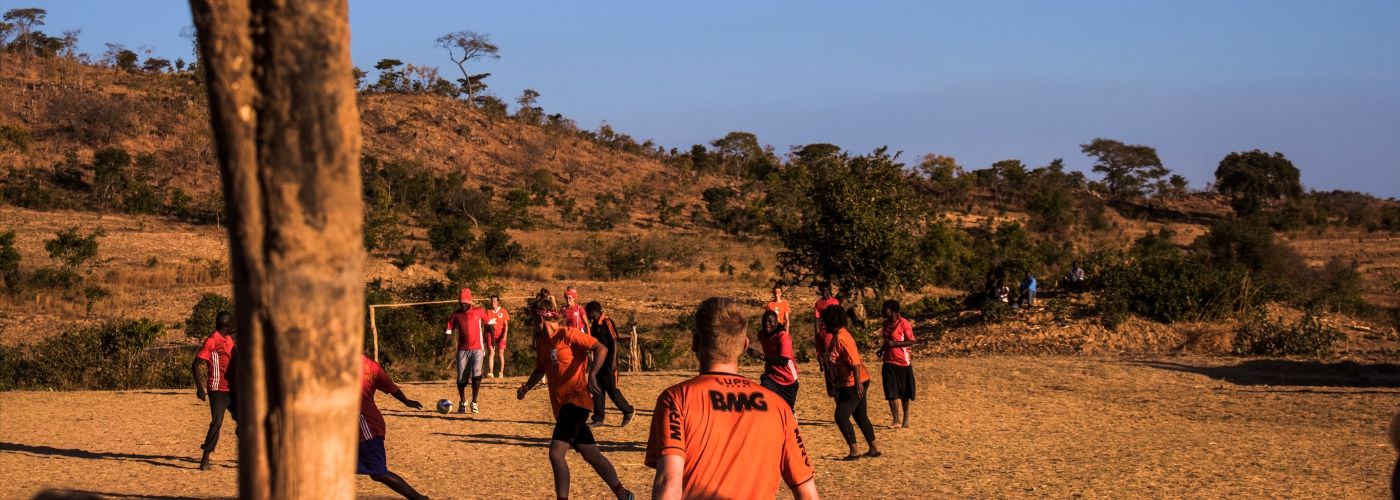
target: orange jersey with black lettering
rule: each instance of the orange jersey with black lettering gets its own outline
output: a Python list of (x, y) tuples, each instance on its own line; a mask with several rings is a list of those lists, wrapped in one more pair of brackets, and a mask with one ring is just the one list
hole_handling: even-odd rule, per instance
[(645, 465), (655, 468), (662, 455), (676, 455), (684, 457), (683, 488), (685, 498), (772, 498), (777, 491), (780, 479), (791, 488), (812, 480), (814, 473), (812, 462), (803, 443), (794, 414), (778, 395), (739, 375), (720, 373), (704, 373), (696, 377), (666, 389), (658, 399), (653, 417), (645, 459)]

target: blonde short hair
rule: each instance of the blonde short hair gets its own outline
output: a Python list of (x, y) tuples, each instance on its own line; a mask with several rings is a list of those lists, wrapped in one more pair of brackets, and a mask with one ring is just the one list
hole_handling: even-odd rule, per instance
[(748, 322), (739, 304), (733, 298), (713, 297), (702, 302), (695, 313), (693, 330), (695, 350), (700, 361), (735, 362), (741, 356), (746, 346)]

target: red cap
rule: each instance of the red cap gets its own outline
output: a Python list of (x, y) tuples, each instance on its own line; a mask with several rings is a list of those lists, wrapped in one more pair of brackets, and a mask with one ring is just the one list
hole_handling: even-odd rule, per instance
[(565, 296), (576, 300), (578, 299), (578, 295), (575, 289), (570, 288), (565, 291)]
[(459, 295), (459, 303), (468, 303), (473, 301), (472, 293), (470, 288), (462, 288)]

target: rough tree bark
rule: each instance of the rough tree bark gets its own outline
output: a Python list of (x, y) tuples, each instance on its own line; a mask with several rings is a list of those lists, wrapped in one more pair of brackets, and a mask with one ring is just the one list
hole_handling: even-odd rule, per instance
[(210, 110), (228, 211), (239, 347), (236, 358), (239, 419), (239, 486), (241, 498), (353, 498), (360, 351), (362, 347), (363, 297), (362, 201), (358, 162), (361, 141), (349, 52), (348, 9), (345, 0), (190, 0), (207, 79)]

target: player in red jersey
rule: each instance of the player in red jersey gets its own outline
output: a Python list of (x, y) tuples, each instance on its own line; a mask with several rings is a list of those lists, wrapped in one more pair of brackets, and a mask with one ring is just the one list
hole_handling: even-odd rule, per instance
[(882, 315), (885, 319), (882, 332), (883, 343), (880, 352), (883, 361), (882, 368), (882, 383), (885, 395), (890, 407), (892, 418), (891, 427), (909, 427), (908, 415), (909, 405), (915, 398), (915, 378), (911, 363), (910, 347), (914, 344), (915, 339), (911, 323), (900, 315), (900, 303), (894, 300), (886, 300), (882, 308)]
[(779, 313), (769, 309), (764, 312), (761, 319), (761, 330), (757, 333), (762, 350), (761, 354), (750, 350), (751, 354), (764, 361), (764, 371), (759, 380), (762, 386), (778, 394), (795, 412), (795, 403), (799, 387), (791, 337), (786, 325), (780, 322)]
[(453, 313), (448, 319), (441, 350), (445, 351), (450, 344), (448, 339), (455, 333), (457, 346), (455, 368), (459, 402), (458, 413), (465, 413), (467, 406), (465, 395), (465, 388), (469, 383), (472, 388), (470, 407), (472, 413), (479, 413), (479, 407), (477, 401), (483, 374), (486, 338), (484, 325), (488, 320), (484, 309), (473, 307), (472, 291), (468, 288), (462, 288), (459, 297), (459, 310)]
[[(237, 422), (237, 416), (231, 378), (235, 344), (233, 336), (234, 328), (232, 315), (226, 311), (220, 311), (216, 316), (216, 330), (206, 339), (191, 365), (191, 370), (196, 386), (196, 397), (202, 401), (207, 399), (210, 405), (211, 418), (202, 447), (203, 452), (199, 467), (202, 471), (211, 469), (210, 458), (218, 443), (225, 411)], [(207, 369), (203, 373), (200, 369), (201, 365)]]
[[(493, 294), (490, 299), (491, 308), (485, 311), (488, 319), (487, 326), (490, 336), (488, 344), (487, 371), (487, 377), (504, 377), (504, 370), (506, 363), (506, 346), (510, 323), (510, 315), (507, 308), (503, 307), (499, 295)], [(497, 366), (499, 366), (499, 373), (497, 373)]]
[(517, 399), (523, 399), (542, 379), (546, 379), (551, 405), (556, 421), (549, 445), (549, 459), (553, 473), (557, 499), (567, 499), (569, 490), (570, 473), (565, 453), (571, 448), (578, 452), (594, 469), (620, 500), (632, 500), (636, 496), (623, 486), (612, 463), (602, 454), (587, 423), (593, 405), (593, 394), (600, 392), (597, 381), (602, 359), (607, 356), (607, 348), (579, 329), (562, 325), (558, 314), (551, 310), (540, 310), (541, 321), (535, 332), (534, 344), (536, 355), (536, 366), (529, 378), (517, 391)]
[(423, 407), (419, 402), (407, 398), (402, 391), (388, 376), (379, 364), (362, 354), (360, 365), (361, 401), (360, 399), (359, 440), (357, 459), (357, 474), (367, 475), (408, 499), (428, 499), (408, 484), (403, 478), (387, 469), (387, 456), (384, 444), (386, 425), (383, 417), (375, 402), (375, 391), (388, 393), (407, 407), (417, 409)]
[(833, 332), (828, 331), (824, 326), (822, 318), (823, 311), (831, 306), (840, 304), (840, 300), (834, 297), (830, 284), (822, 283), (817, 285), (820, 296), (814, 306), (814, 345), (817, 355), (819, 369), (823, 372), (827, 393), (834, 396), (835, 388), (831, 379), (827, 354), (830, 348), (833, 337)]
[(573, 328), (581, 330), (585, 333), (591, 333), (585, 308), (578, 303), (578, 294), (574, 287), (570, 286), (564, 291), (565, 301), (565, 305), (560, 312), (564, 325)]
[(656, 402), (644, 463), (656, 469), (652, 498), (773, 498), (782, 480), (798, 499), (818, 499), (812, 462), (803, 442), (792, 409), (775, 401), (779, 395), (739, 375), (738, 359), (748, 347), (747, 320), (734, 300), (715, 297), (702, 302), (695, 315), (692, 346), (700, 365), (700, 375), (664, 390)]

